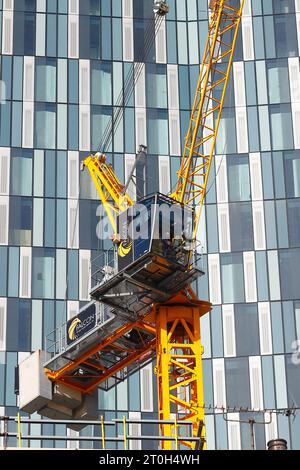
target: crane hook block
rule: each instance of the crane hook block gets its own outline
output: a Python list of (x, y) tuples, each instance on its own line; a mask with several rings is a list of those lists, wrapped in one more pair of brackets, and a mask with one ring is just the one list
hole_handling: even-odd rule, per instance
[(155, 0), (154, 3), (153, 9), (154, 13), (158, 15), (159, 16), (165, 16), (169, 11), (169, 7), (165, 1), (159, 0)]

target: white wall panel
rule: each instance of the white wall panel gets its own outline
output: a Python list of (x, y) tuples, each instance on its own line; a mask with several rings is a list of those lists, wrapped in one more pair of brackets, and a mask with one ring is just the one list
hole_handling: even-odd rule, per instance
[(208, 257), (209, 284), (210, 292), (210, 301), (214, 304), (221, 304), (221, 291), (220, 268), (220, 260), (218, 254), (209, 254)]

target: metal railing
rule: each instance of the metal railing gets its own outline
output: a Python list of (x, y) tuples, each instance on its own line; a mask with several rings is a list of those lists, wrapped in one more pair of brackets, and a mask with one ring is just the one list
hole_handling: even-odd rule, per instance
[[(6, 416), (0, 417), (0, 449), (6, 450), (8, 447), (8, 440), (12, 438), (16, 440), (14, 447), (21, 449), (24, 441), (40, 441), (44, 443), (48, 441), (59, 442), (90, 442), (100, 444), (102, 450), (106, 450), (108, 443), (122, 444), (125, 451), (129, 450), (130, 445), (134, 440), (142, 449), (142, 443), (146, 441), (154, 441), (158, 443), (162, 441), (170, 441), (174, 443), (174, 450), (180, 450), (180, 444), (179, 427), (184, 426), (191, 427), (194, 423), (187, 421), (179, 421), (176, 417), (174, 420), (166, 421), (139, 419), (128, 419), (125, 415), (123, 418), (106, 421), (102, 415), (98, 421), (51, 420), (47, 419), (24, 418), (19, 414), (15, 417), (10, 417)], [(99, 427), (100, 431), (100, 436), (84, 436), (41, 435), (37, 435), (25, 434), (22, 429), (23, 425), (44, 425), (46, 424), (71, 426), (90, 426)], [(142, 435), (141, 431), (138, 435), (131, 434), (127, 429), (132, 425), (157, 425), (158, 428), (161, 424), (170, 425), (173, 427), (172, 436), (160, 436), (158, 431), (157, 435)], [(184, 436), (184, 440), (197, 445), (201, 444), (201, 438)], [(9, 423), (15, 423), (17, 430), (13, 432), (9, 430)], [(115, 428), (115, 436), (108, 435), (107, 428)], [(118, 429), (122, 425), (122, 434), (119, 434)], [(1, 445), (1, 438), (3, 441)]]

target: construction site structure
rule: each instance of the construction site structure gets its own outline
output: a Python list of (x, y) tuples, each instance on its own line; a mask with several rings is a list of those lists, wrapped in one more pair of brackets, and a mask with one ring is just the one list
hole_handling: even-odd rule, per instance
[[(244, 4), (244, 0), (237, 6), (234, 0), (211, 0), (210, 5), (210, 17), (208, 34), (182, 159), (175, 191), (169, 195), (156, 194), (147, 196), (135, 203), (128, 193), (128, 184), (122, 184), (102, 151), (87, 157), (82, 168), (88, 170), (94, 183), (112, 229), (113, 250), (93, 261), (91, 275), (92, 281), (91, 302), (70, 321), (60, 335), (52, 337), (52, 351), (36, 353), (20, 366), (20, 408), (29, 413), (35, 412), (51, 418), (90, 419), (97, 415), (96, 395), (98, 387), (109, 389), (156, 358), (155, 372), (157, 376), (161, 443), (161, 449), (172, 449), (172, 441), (163, 438), (176, 435), (170, 416), (176, 415), (176, 434), (181, 449), (206, 449), (202, 360), (203, 348), (201, 341), (200, 319), (212, 309), (211, 303), (199, 300), (191, 284), (204, 274), (201, 268), (197, 237), (202, 209), (204, 204), (213, 157)], [(155, 1), (154, 15), (163, 16), (169, 11), (166, 2)], [(35, 373), (39, 379), (39, 386), (29, 392), (25, 390)], [(186, 421), (191, 423), (191, 430), (187, 431)], [(140, 235), (147, 228), (148, 236)], [(146, 148), (142, 147), (139, 152), (145, 154)]]

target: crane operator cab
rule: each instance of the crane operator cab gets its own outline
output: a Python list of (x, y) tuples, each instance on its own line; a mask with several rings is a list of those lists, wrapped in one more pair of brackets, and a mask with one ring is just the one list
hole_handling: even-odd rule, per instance
[(186, 206), (179, 204), (169, 197), (156, 193), (143, 199), (119, 215), (117, 220), (116, 269), (116, 274), (108, 280), (94, 277), (93, 281), (95, 285), (91, 293), (93, 299), (106, 303), (112, 307), (116, 306), (127, 311), (146, 314), (148, 306), (152, 305), (154, 301), (160, 301), (168, 300), (174, 294), (187, 286), (204, 273), (191, 263), (191, 254), (194, 250), (193, 235), (193, 210)]

